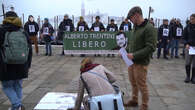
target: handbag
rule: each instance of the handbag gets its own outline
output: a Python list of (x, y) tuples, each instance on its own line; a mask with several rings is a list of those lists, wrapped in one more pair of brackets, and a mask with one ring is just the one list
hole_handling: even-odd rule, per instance
[(90, 73), (102, 78), (103, 79), (109, 83), (114, 89), (116, 93), (114, 94), (109, 94), (98, 96), (91, 96), (89, 92), (90, 92), (86, 82), (84, 80), (82, 76), (82, 74), (80, 77), (89, 95), (88, 101), (89, 109), (90, 110), (125, 110), (123, 104), (122, 95), (118, 86), (114, 85), (114, 86), (104, 77), (99, 74), (94, 72), (88, 71), (88, 73)]

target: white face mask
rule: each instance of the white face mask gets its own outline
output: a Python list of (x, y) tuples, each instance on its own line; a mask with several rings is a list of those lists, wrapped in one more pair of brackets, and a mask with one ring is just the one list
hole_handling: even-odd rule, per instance
[(126, 42), (126, 38), (125, 38), (124, 34), (119, 34), (121, 35), (117, 35), (116, 38), (117, 45), (120, 47), (125, 47)]
[(32, 22), (34, 21), (34, 18), (32, 17), (31, 16), (29, 20)]

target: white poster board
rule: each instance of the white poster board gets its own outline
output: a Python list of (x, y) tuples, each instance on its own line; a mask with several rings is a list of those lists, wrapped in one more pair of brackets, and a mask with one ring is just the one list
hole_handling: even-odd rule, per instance
[(195, 47), (190, 46), (189, 51), (189, 55), (195, 55)]
[(119, 52), (122, 56), (123, 59), (127, 66), (128, 67), (132, 65), (133, 65), (133, 61), (127, 57), (127, 50), (126, 52), (125, 48), (121, 48), (119, 51)]
[[(62, 93), (50, 92), (46, 94), (35, 107), (34, 110), (67, 110), (68, 108), (72, 108), (74, 107), (77, 95), (77, 93)], [(83, 107), (84, 106), (80, 107), (83, 108)]]

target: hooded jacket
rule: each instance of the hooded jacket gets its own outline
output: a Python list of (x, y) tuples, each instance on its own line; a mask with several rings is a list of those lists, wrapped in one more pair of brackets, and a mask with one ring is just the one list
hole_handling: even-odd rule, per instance
[(128, 27), (128, 31), (132, 30), (131, 29), (131, 23), (130, 22), (126, 23), (123, 21), (122, 24), (121, 24), (119, 29), (122, 30), (124, 30), (124, 26), (127, 25)]
[(67, 30), (66, 26), (70, 26), (70, 30), (71, 32), (74, 31), (74, 26), (71, 19), (67, 19), (66, 21), (65, 19), (60, 23), (59, 28), (59, 30), (60, 32), (67, 31)]
[(78, 22), (77, 27), (77, 31), (79, 31), (79, 27), (82, 26), (84, 27), (84, 31), (89, 30), (88, 24), (84, 21), (85, 22)]
[(109, 24), (107, 27), (107, 31), (111, 31), (111, 29), (114, 29), (114, 32), (118, 31), (118, 27), (117, 24)]
[[(172, 26), (172, 27), (170, 31), (171, 31), (171, 35), (170, 38), (171, 40), (175, 39), (179, 39), (183, 37), (183, 26), (180, 24), (175, 24), (173, 25)], [(176, 34), (178, 33), (177, 30), (178, 32), (178, 28), (180, 32), (181, 30), (181, 35)]]
[(27, 33), (23, 33), (26, 35), (29, 48), (29, 54), (27, 62), (24, 64), (5, 64), (2, 58), (3, 47), (2, 46), (4, 42), (5, 37), (5, 33), (8, 32), (17, 31), (22, 28), (22, 23), (18, 17), (8, 17), (3, 21), (3, 25), (1, 26), (0, 27), (0, 80), (3, 81), (14, 80), (26, 78), (28, 77), (28, 73), (30, 66), (31, 68), (32, 53), (32, 49), (31, 42), (29, 38)]
[(104, 30), (105, 32), (105, 28), (102, 22), (95, 22), (94, 24), (93, 22), (91, 29), (89, 30), (94, 30), (95, 32), (95, 27), (99, 27), (99, 31)]
[[(44, 34), (43, 35), (45, 42), (50, 42), (51, 41), (51, 37), (54, 32), (53, 26), (48, 22), (49, 23), (44, 23), (40, 31), (42, 33), (40, 34)], [(47, 28), (48, 28), (48, 32), (49, 33), (45, 34), (44, 29)], [(50, 34), (50, 35), (49, 36), (49, 34)]]
[[(39, 30), (39, 26), (35, 21), (31, 22), (28, 18), (28, 20), (25, 24), (24, 26), (24, 30), (30, 35), (28, 36), (36, 36)], [(32, 29), (31, 30), (31, 28), (32, 28)]]
[(191, 46), (195, 46), (195, 24), (189, 24), (185, 27), (184, 31), (184, 35), (185, 45), (188, 44)]
[[(169, 40), (170, 38), (170, 30), (168, 25), (163, 24), (159, 27), (158, 32), (158, 40)], [(166, 32), (165, 33), (165, 31), (166, 31)]]

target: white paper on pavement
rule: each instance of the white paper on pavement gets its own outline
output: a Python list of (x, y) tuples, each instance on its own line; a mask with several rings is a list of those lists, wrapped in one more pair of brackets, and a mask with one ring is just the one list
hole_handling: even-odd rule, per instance
[(125, 48), (121, 48), (119, 51), (120, 55), (121, 54), (124, 61), (128, 67), (132, 65), (133, 65), (133, 61), (127, 57), (127, 50), (126, 52)]
[(195, 55), (195, 47), (190, 46), (189, 51), (189, 55)]
[[(75, 102), (77, 95), (76, 93), (62, 93), (50, 92), (46, 94), (40, 101), (36, 106), (34, 109), (35, 110), (67, 110), (69, 108), (73, 108), (75, 104)], [(80, 107), (83, 108), (83, 107), (84, 106)]]

